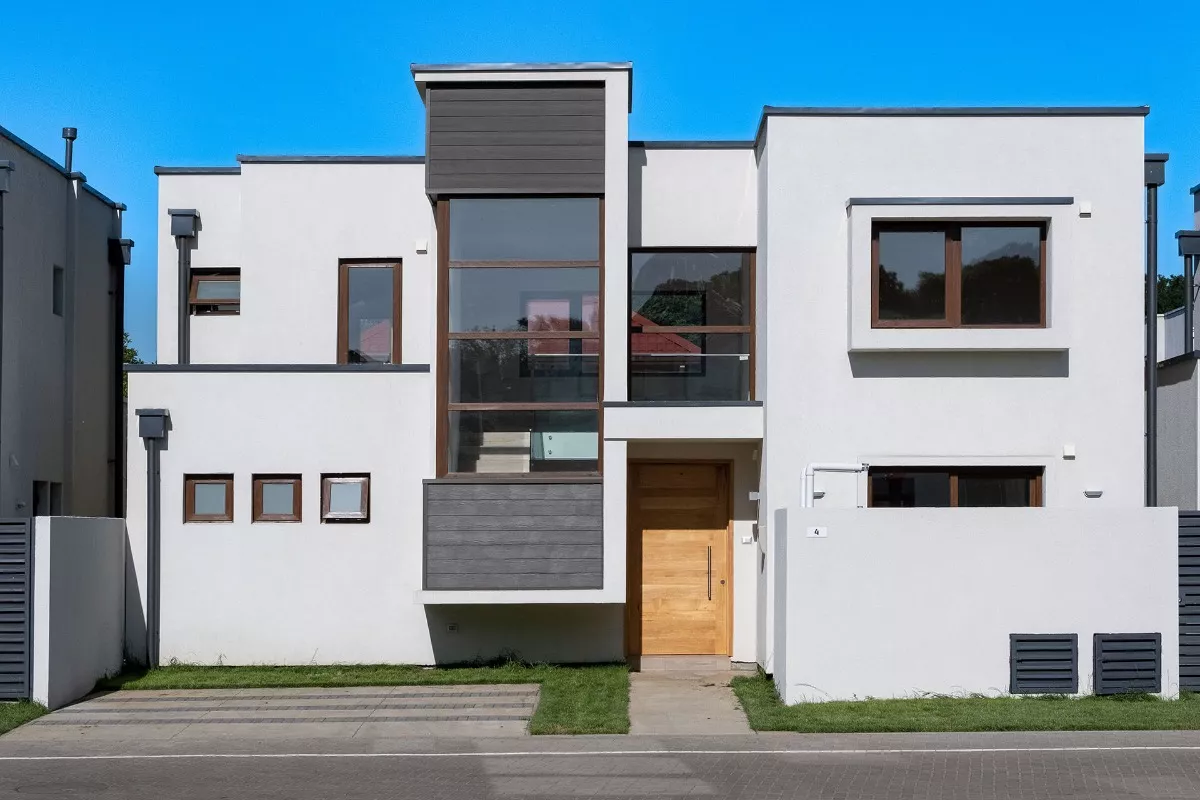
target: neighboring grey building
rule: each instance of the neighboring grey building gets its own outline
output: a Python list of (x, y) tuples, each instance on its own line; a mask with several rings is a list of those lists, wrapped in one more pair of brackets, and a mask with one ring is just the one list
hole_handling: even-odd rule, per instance
[(0, 518), (36, 515), (123, 516), (124, 491), (122, 382), (124, 272), (132, 242), (122, 239), (122, 206), (89, 186), (84, 175), (60, 164), (0, 126), (0, 187), (5, 186), (0, 221), (3, 225), (0, 362)]

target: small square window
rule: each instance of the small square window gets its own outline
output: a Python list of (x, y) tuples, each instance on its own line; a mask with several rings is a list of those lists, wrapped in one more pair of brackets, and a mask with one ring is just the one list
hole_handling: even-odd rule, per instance
[(189, 300), (191, 313), (197, 315), (236, 315), (240, 313), (240, 270), (211, 270), (209, 271), (193, 271), (191, 277)]
[(184, 522), (224, 522), (233, 520), (233, 475), (186, 475), (185, 479)]
[(63, 316), (64, 312), (65, 280), (65, 275), (63, 267), (53, 266), (52, 283), (52, 310), (54, 315)]
[(323, 475), (322, 480), (322, 495), (321, 516), (323, 522), (334, 521), (358, 521), (365, 522), (369, 520), (369, 486), (370, 480), (368, 475)]
[(252, 521), (257, 522), (299, 522), (302, 518), (302, 490), (301, 475), (256, 475), (253, 479), (253, 510)]

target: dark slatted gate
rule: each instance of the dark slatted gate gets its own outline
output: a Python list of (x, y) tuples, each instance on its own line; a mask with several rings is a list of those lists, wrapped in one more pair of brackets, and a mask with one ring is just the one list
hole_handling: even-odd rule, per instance
[(1200, 511), (1181, 511), (1179, 513), (1179, 584), (1180, 690), (1200, 691)]
[(23, 699), (30, 697), (31, 687), (30, 673), (32, 641), (32, 521), (28, 519), (0, 519), (0, 699)]

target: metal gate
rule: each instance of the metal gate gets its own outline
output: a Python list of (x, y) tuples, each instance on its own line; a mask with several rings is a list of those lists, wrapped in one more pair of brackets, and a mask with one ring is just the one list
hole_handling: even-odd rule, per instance
[(0, 699), (24, 699), (30, 697), (31, 687), (33, 543), (31, 519), (0, 519)]
[(1181, 511), (1179, 513), (1179, 578), (1180, 690), (1200, 691), (1200, 511)]

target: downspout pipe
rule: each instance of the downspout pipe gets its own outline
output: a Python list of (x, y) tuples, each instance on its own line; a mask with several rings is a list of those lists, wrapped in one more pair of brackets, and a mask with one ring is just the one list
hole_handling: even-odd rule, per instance
[[(114, 475), (112, 504), (114, 516), (124, 518), (126, 514), (124, 485), (126, 469), (125, 441), (126, 437), (125, 425), (124, 358), (124, 317), (125, 269), (131, 262), (131, 253), (135, 242), (131, 239), (117, 239), (109, 238), (109, 261), (112, 272), (113, 301), (112, 308), (114, 330), (112, 344), (112, 401), (113, 407), (112, 418), (114, 449)], [(118, 215), (125, 209), (118, 207)]]
[[(4, 309), (4, 274), (5, 270), (4, 251), (4, 200), (10, 189), (10, 182), (11, 174), (15, 169), (15, 163), (9, 160), (0, 160), (0, 398), (2, 398), (4, 357), (3, 352), (3, 329), (6, 316)], [(0, 514), (7, 513), (7, 509), (3, 504), (2, 497), (0, 497)], [(0, 492), (2, 492), (3, 481), (0, 477)], [(2, 441), (0, 441), (0, 454), (3, 454)], [(3, 435), (1, 423), (0, 425), (0, 439)], [(0, 412), (0, 422), (4, 415)]]
[(169, 411), (165, 409), (144, 408), (135, 410), (139, 421), (139, 435), (144, 441), (147, 453), (146, 584), (146, 652), (148, 668), (156, 668), (159, 664), (160, 621), (161, 513), (161, 489), (160, 456), (170, 425)]
[(1195, 269), (1197, 262), (1200, 258), (1200, 230), (1181, 230), (1175, 234), (1178, 244), (1179, 254), (1183, 257), (1185, 294), (1184, 303), (1184, 332), (1183, 353), (1192, 353), (1195, 348), (1194, 324), (1195, 286)]
[(190, 364), (190, 306), (189, 302), (191, 249), (194, 245), (199, 228), (200, 217), (196, 209), (167, 209), (171, 222), (171, 235), (175, 237), (178, 251), (178, 261), (177, 276), (178, 283), (177, 332), (177, 364)]
[(815, 473), (820, 472), (849, 473), (866, 473), (870, 466), (865, 463), (843, 462), (815, 462), (807, 465), (803, 470), (801, 508), (810, 508), (814, 506), (815, 483)]
[(1165, 164), (1170, 156), (1164, 153), (1146, 153), (1144, 161), (1144, 173), (1146, 192), (1146, 237), (1145, 338), (1145, 506), (1150, 507), (1157, 506), (1157, 404), (1158, 370), (1157, 315), (1158, 253), (1158, 188), (1165, 183)]

